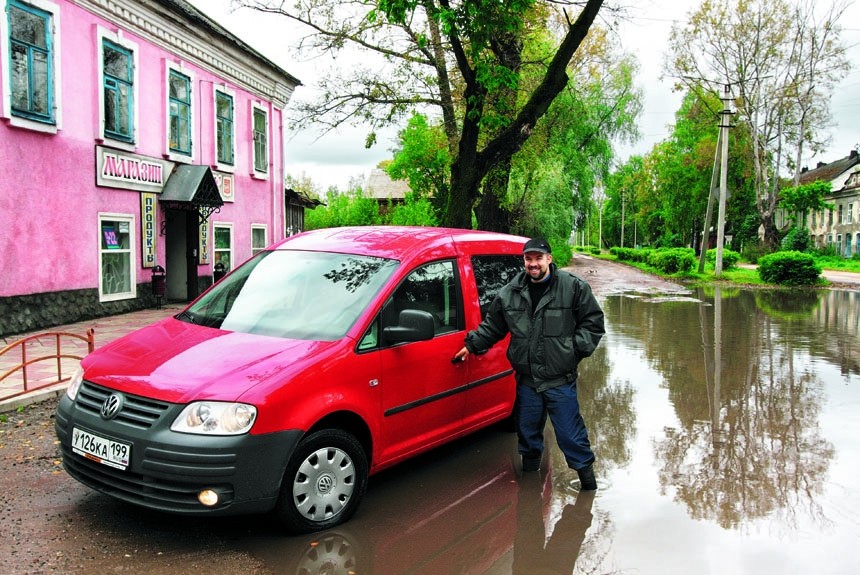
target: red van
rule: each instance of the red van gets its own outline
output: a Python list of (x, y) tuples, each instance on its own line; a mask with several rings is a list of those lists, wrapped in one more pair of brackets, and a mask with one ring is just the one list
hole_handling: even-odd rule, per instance
[(468, 330), (477, 326), (496, 292), (523, 268), (521, 251), (526, 238), (467, 230), (396, 227), (358, 227), (318, 230), (294, 236), (268, 248), (219, 281), (182, 312), (99, 348), (85, 358), (58, 406), (55, 427), (62, 449), (64, 467), (72, 477), (101, 492), (148, 508), (183, 514), (229, 514), (273, 511), (291, 532), (312, 532), (342, 523), (354, 514), (366, 489), (368, 476), (422, 452), (511, 416), (516, 389), (503, 344), (461, 363), (451, 363)]

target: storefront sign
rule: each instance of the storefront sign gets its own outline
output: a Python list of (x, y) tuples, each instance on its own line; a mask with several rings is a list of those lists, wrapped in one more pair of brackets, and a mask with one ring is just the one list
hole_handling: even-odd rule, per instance
[(97, 160), (97, 185), (102, 186), (156, 193), (160, 193), (173, 167), (173, 163), (156, 158), (152, 158), (97, 146), (96, 150)]
[(199, 225), (199, 239), (198, 262), (199, 265), (208, 265), (210, 262), (210, 245), (209, 224), (208, 220)]
[(156, 266), (157, 262), (157, 194), (153, 193), (141, 193), (141, 225), (142, 229), (141, 238), (142, 257), (141, 259), (143, 268), (152, 268)]

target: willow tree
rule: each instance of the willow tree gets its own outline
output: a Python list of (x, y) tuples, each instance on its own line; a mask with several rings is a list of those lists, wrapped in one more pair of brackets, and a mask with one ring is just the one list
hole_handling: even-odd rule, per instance
[[(348, 45), (379, 56), (385, 65), (372, 68), (356, 60), (345, 75), (332, 75), (320, 80), (318, 97), (297, 107), (293, 126), (308, 120), (334, 127), (346, 122), (362, 123), (370, 127), (367, 144), (373, 144), (377, 128), (395, 124), (414, 109), (431, 106), (440, 109), (451, 158), (451, 177), (441, 221), (446, 226), (470, 228), (473, 209), (480, 198), (481, 183), (494, 167), (506, 164), (522, 146), (553, 100), (568, 85), (567, 65), (584, 40), (604, 0), (588, 0), (584, 3), (571, 0), (516, 0), (505, 2), (490, 0), (391, 0), (340, 2), (333, 0), (300, 0), (293, 4), (275, 0), (237, 0), (238, 4), (286, 16), (311, 28), (315, 32), (305, 44), (318, 52), (338, 54)], [(554, 54), (543, 65), (542, 80), (527, 94), (521, 89), (518, 52), (538, 7), (550, 12), (560, 8), (565, 17)]]

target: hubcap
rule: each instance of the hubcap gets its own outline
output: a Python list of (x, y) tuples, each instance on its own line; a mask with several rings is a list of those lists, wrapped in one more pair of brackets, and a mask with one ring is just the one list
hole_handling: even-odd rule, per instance
[(322, 521), (330, 519), (343, 511), (353, 494), (355, 486), (355, 470), (353, 462), (347, 453), (337, 447), (320, 448), (313, 452), (301, 463), (294, 479), (293, 488), (293, 500), (296, 508), (301, 515), (310, 521)]

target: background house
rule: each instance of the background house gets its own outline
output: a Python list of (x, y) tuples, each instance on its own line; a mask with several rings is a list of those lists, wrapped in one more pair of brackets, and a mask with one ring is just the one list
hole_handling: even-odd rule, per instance
[(808, 184), (819, 180), (831, 183), (831, 193), (824, 198), (827, 203), (833, 204), (833, 210), (821, 210), (806, 215), (806, 225), (810, 232), (813, 245), (817, 247), (832, 246), (838, 254), (848, 258), (860, 252), (860, 157), (857, 150), (852, 150), (848, 156), (830, 163), (819, 163), (815, 169), (802, 171), (799, 184)]
[(370, 173), (365, 184), (364, 191), (368, 196), (376, 200), (379, 205), (379, 210), (382, 215), (393, 207), (404, 203), (406, 195), (410, 190), (408, 183), (404, 180), (392, 180), (384, 170), (380, 169), (373, 169)]

